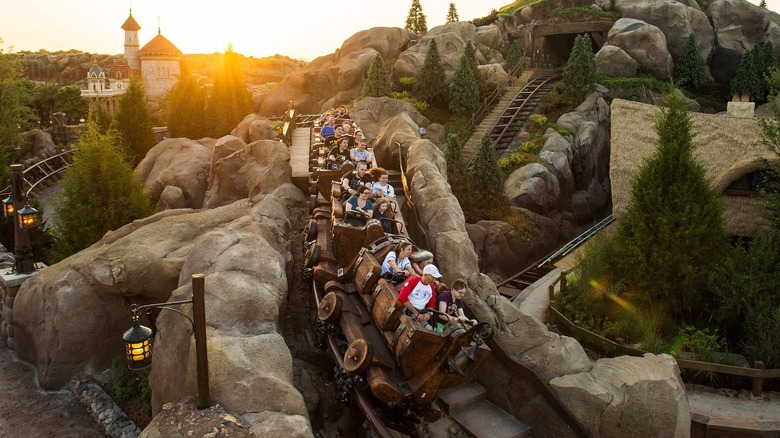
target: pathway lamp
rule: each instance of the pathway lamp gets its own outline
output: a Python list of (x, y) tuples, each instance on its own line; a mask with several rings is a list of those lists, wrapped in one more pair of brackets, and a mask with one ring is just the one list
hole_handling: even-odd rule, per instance
[[(198, 391), (198, 409), (204, 409), (210, 406), (207, 351), (206, 340), (204, 274), (192, 274), (193, 297), (189, 300), (141, 305), (131, 305), (133, 326), (124, 333), (123, 337), (126, 347), (126, 352), (129, 369), (136, 370), (143, 369), (151, 365), (152, 357), (152, 341), (153, 333), (151, 329), (140, 324), (139, 320), (141, 311), (149, 313), (151, 309), (157, 308), (174, 312), (184, 317), (190, 322), (195, 341), (195, 345)], [(193, 304), (192, 318), (179, 310), (169, 307), (184, 304)]]
[(14, 163), (11, 167), (11, 176), (10, 181), (11, 195), (3, 201), (3, 213), (6, 218), (14, 219), (14, 266), (11, 272), (18, 274), (31, 274), (35, 269), (29, 233), (30, 229), (37, 227), (38, 222), (38, 211), (28, 205), (26, 194), (23, 189), (24, 177), (24, 165)]
[(10, 195), (5, 199), (3, 201), (3, 216), (8, 219), (12, 218), (14, 214), (14, 210), (13, 199), (12, 195)]
[(18, 212), (19, 220), (19, 224), (22, 229), (28, 230), (33, 229), (38, 227), (39, 219), (39, 213), (37, 209), (33, 208), (28, 204), (25, 204), (23, 208)]

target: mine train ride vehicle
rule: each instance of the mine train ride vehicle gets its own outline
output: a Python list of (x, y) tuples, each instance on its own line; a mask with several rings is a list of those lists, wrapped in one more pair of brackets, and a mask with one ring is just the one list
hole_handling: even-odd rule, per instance
[[(341, 197), (340, 179), (343, 175), (355, 167), (349, 161), (337, 169), (332, 166), (323, 166), (323, 154), (315, 146), (311, 157), (321, 165), (313, 171), (310, 206), (312, 215), (305, 229), (305, 273), (311, 277), (317, 311), (313, 329), (321, 347), (329, 346), (337, 365), (337, 383), (343, 383), (339, 398), (348, 402), (354, 389), (384, 407), (402, 411), (409, 417), (421, 417), (431, 422), (442, 414), (435, 400), (439, 390), (470, 381), (491, 351), (485, 343), (493, 334), (493, 328), (486, 322), (467, 327), (457, 322), (447, 324), (441, 332), (426, 327), (425, 323), (406, 315), (398, 297), (401, 285), (396, 286), (381, 276), (381, 264), (387, 254), (404, 240), (410, 241), (397, 199), (391, 202), (392, 232), (386, 234), (378, 220), (370, 219), (359, 225), (347, 220), (354, 212), (346, 212)], [(447, 286), (440, 285), (437, 294)]]

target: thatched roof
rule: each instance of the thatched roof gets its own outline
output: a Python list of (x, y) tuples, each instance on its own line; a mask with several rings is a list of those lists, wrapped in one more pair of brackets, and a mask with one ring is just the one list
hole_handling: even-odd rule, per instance
[[(761, 168), (758, 158), (775, 158), (774, 154), (759, 142), (760, 129), (756, 118), (696, 113), (690, 113), (693, 124), (695, 157), (705, 168), (707, 177), (715, 191), (722, 194), (727, 185), (745, 174)], [(610, 174), (614, 216), (618, 218), (630, 200), (631, 193), (630, 183), (644, 159), (656, 150), (658, 139), (655, 130), (655, 119), (660, 109), (656, 106), (619, 99), (614, 99), (611, 105), (611, 135)], [(756, 204), (757, 200), (745, 198), (737, 201), (727, 201), (726, 222), (729, 233), (744, 235), (746, 228), (745, 223), (735, 229), (736, 223), (729, 218), (738, 213), (730, 208), (739, 205), (745, 208), (745, 203)]]

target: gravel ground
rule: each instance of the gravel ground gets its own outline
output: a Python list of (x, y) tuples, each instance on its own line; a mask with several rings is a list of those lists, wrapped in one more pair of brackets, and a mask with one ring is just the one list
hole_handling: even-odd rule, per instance
[(724, 389), (715, 389), (698, 385), (686, 385), (691, 412), (695, 412), (706, 416), (729, 419), (752, 420), (759, 422), (777, 422), (780, 427), (780, 393), (774, 392), (764, 392), (760, 398), (753, 397), (749, 391), (740, 391)]
[(31, 438), (46, 437), (69, 438), (96, 438), (105, 436), (84, 407), (68, 391), (46, 392), (39, 389), (33, 367), (16, 359), (15, 354), (0, 344), (0, 408), (0, 438), (20, 437)]

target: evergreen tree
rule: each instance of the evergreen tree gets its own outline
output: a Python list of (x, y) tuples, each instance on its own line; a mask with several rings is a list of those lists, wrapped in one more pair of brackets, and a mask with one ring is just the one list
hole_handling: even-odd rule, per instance
[(675, 67), (674, 76), (682, 85), (691, 90), (697, 90), (706, 82), (706, 64), (699, 51), (695, 36), (692, 32), (688, 39), (685, 47)]
[(777, 68), (777, 60), (772, 42), (768, 41), (759, 44), (754, 50), (756, 50), (756, 71), (758, 75), (759, 91), (759, 95), (762, 102), (765, 102), (772, 91), (769, 82), (769, 78), (774, 70)]
[(774, 53), (774, 49), (771, 42), (759, 44), (752, 49), (745, 52), (734, 77), (731, 82), (732, 93), (736, 94), (740, 94), (746, 91), (750, 94), (751, 100), (758, 103), (765, 102), (769, 92), (770, 88), (767, 80), (772, 71), (777, 65), (777, 60)]
[(252, 104), (251, 97), (243, 78), (240, 55), (233, 51), (230, 45), (223, 56), (223, 62), (216, 74), (207, 112), (207, 120), (209, 128), (209, 135), (216, 138), (229, 134), (245, 116), (252, 112)]
[(464, 49), (464, 56), (466, 56), (468, 60), (468, 65), (470, 68), (473, 76), (479, 88), (482, 81), (482, 77), (478, 69), (479, 63), (477, 59), (476, 53), (476, 49), (474, 45), (471, 41), (468, 41)]
[(588, 34), (583, 34), (576, 37), (571, 54), (564, 68), (563, 74), (562, 87), (576, 102), (580, 102), (586, 94), (594, 90), (597, 76), (595, 60), (590, 38)]
[(522, 57), (522, 52), (516, 40), (514, 40), (510, 46), (508, 54), (506, 60), (506, 68), (507, 72), (511, 74), (517, 66), (521, 63)]
[(480, 88), (473, 75), (473, 71), (471, 61), (468, 56), (468, 52), (464, 52), (460, 60), (453, 82), (450, 86), (449, 91), (449, 108), (451, 112), (457, 115), (470, 116), (480, 105)]
[(426, 17), (418, 0), (413, 0), (408, 14), (404, 28), (408, 31), (421, 35), (425, 34), (428, 30), (427, 28)]
[(767, 7), (767, 5), (766, 0), (761, 0), (759, 6), (766, 9)]
[(373, 97), (378, 97), (389, 96), (391, 92), (391, 86), (387, 69), (381, 56), (378, 52), (373, 59), (369, 68), (366, 81), (364, 83), (361, 94), (364, 96)]
[(447, 134), (445, 151), (444, 152), (445, 158), (447, 165), (447, 176), (450, 184), (453, 184), (453, 178), (457, 175), (461, 176), (465, 174), (465, 167), (462, 155), (463, 146), (460, 141), (458, 135), (454, 133)]
[(478, 148), (470, 172), (476, 186), (480, 187), (480, 191), (484, 195), (484, 199), (494, 198), (503, 193), (503, 180), (500, 169), (497, 163), (497, 158), (493, 146), (493, 142), (488, 133), (486, 133), (481, 140), (480, 146)]
[(152, 120), (148, 110), (143, 86), (139, 79), (132, 78), (126, 92), (120, 100), (117, 112), (115, 116), (116, 127), (126, 148), (126, 152), (134, 166), (140, 162), (155, 143), (155, 138), (152, 129)]
[(445, 81), (446, 78), (444, 72), (440, 56), (435, 39), (431, 38), (426, 56), (423, 65), (418, 74), (414, 88), (414, 94), (422, 100), (430, 104), (442, 104), (446, 103), (448, 91)]
[(29, 106), (29, 96), (23, 84), (23, 68), (18, 59), (3, 55), (2, 40), (0, 38), (0, 184), (4, 187), (9, 184), (10, 171), (7, 161), (11, 152), (20, 139), (20, 127), (24, 126), (35, 117), (33, 112)]
[(659, 139), (657, 151), (643, 162), (631, 185), (632, 198), (621, 218), (615, 241), (614, 258), (624, 273), (627, 284), (637, 287), (638, 298), (644, 298), (645, 305), (668, 304), (674, 313), (700, 314), (709, 301), (706, 296), (708, 275), (725, 255), (725, 239), (722, 203), (707, 183), (704, 167), (694, 159), (692, 123), (684, 104), (677, 96), (669, 95), (669, 110), (662, 110), (656, 120), (656, 131)]
[(459, 16), (454, 3), (450, 3), (446, 19), (446, 23), (451, 23), (459, 21)]
[(190, 72), (186, 64), (183, 64), (178, 81), (165, 97), (164, 105), (167, 113), (167, 126), (172, 137), (184, 137), (192, 139), (199, 139), (207, 136), (206, 121), (206, 109), (208, 102), (208, 95), (196, 76)]
[(57, 93), (55, 107), (56, 111), (60, 111), (65, 112), (69, 120), (78, 120), (84, 117), (88, 116), (89, 110), (88, 103), (81, 95), (81, 89), (76, 85), (66, 85), (68, 86), (61, 87)]
[(142, 185), (136, 178), (130, 165), (119, 147), (115, 130), (102, 135), (93, 120), (89, 120), (80, 137), (74, 156), (74, 161), (60, 183), (62, 188), (54, 203), (57, 220), (54, 231), (57, 236), (56, 251), (60, 258), (64, 258), (87, 247), (100, 239), (107, 231), (116, 229), (132, 221), (149, 215), (152, 211), (149, 199), (143, 192)]
[(99, 132), (103, 134), (107, 133), (111, 127), (113, 119), (106, 109), (100, 105), (96, 105), (94, 109), (89, 113), (88, 117), (94, 121)]

